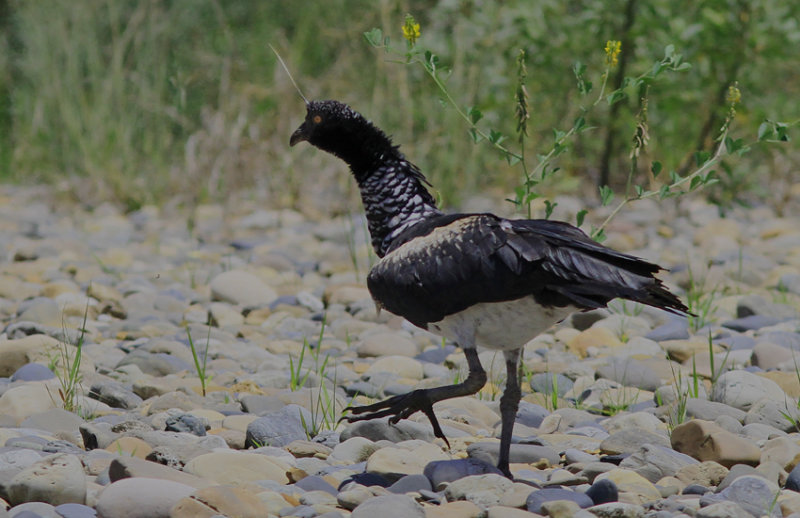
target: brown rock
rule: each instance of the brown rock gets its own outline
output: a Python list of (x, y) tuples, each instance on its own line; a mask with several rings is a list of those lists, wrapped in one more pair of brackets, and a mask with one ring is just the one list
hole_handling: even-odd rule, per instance
[(123, 456), (138, 457), (136, 458), (145, 459), (148, 454), (152, 451), (152, 447), (147, 443), (141, 439), (129, 436), (127, 437), (122, 437), (115, 440), (104, 449), (112, 453), (117, 453)]
[(303, 440), (295, 440), (284, 448), (297, 458), (310, 457), (316, 457), (324, 459), (333, 451), (331, 448), (321, 444)]
[(685, 485), (694, 484), (698, 484), (707, 487), (716, 487), (728, 475), (729, 469), (714, 461), (704, 461), (698, 464), (694, 464), (681, 467), (674, 476)]
[(769, 379), (776, 383), (790, 398), (796, 399), (800, 399), (800, 379), (798, 379), (797, 373), (793, 371), (789, 372), (781, 371), (770, 371), (768, 372), (758, 373), (758, 375)]
[[(683, 340), (669, 340), (660, 342), (661, 347), (666, 351), (669, 359), (682, 363), (692, 358), (696, 354), (700, 355), (698, 361), (702, 355), (708, 356), (708, 343), (706, 339), (698, 338)], [(715, 345), (714, 352), (719, 352), (721, 349)]]
[(16, 340), (0, 340), (0, 377), (7, 377), (14, 373), (17, 369), (26, 364), (37, 361), (47, 364), (49, 355), (57, 354), (59, 346), (59, 342), (54, 338), (44, 335), (31, 335), (24, 338)]
[(224, 439), (229, 448), (237, 450), (245, 449), (246, 437), (246, 433), (238, 430), (221, 428), (207, 430), (208, 435), (218, 435)]
[(778, 438), (768, 440), (762, 447), (761, 463), (764, 464), (770, 461), (777, 462), (785, 471), (791, 471), (797, 464), (800, 459), (800, 444), (795, 440), (789, 437), (776, 437)]
[(670, 438), (673, 449), (691, 456), (701, 461), (711, 460), (729, 468), (735, 464), (746, 464), (755, 466), (759, 464), (761, 455), (759, 448), (750, 440), (727, 431), (710, 421), (698, 420), (693, 420), (675, 427)]
[(777, 368), (782, 363), (793, 359), (794, 354), (791, 349), (767, 342), (759, 342), (754, 346), (751, 358), (752, 365), (757, 366), (765, 370)]
[(587, 351), (590, 347), (601, 347), (605, 346), (614, 347), (618, 347), (623, 345), (622, 343), (612, 331), (603, 327), (592, 327), (582, 332), (571, 340), (567, 345), (570, 351), (582, 357), (586, 357)]
[(192, 495), (181, 500), (173, 508), (171, 514), (172, 518), (192, 518), (196, 516), (209, 517), (215, 514), (227, 516), (231, 518), (260, 518), (267, 515), (268, 511), (266, 507), (257, 496), (240, 487), (220, 486), (214, 486), (198, 490)]
[(448, 502), (438, 506), (424, 508), (425, 514), (425, 518), (450, 518), (454, 517), (465, 518), (478, 518), (484, 515), (480, 507), (473, 503), (468, 501), (457, 501), (455, 502)]
[(601, 474), (595, 478), (595, 482), (604, 479), (608, 479), (615, 483), (619, 489), (620, 495), (619, 501), (635, 504), (639, 504), (660, 499), (661, 495), (657, 488), (648, 480), (634, 471), (620, 468), (616, 468)]
[(144, 460), (134, 457), (120, 457), (113, 460), (109, 467), (109, 478), (113, 482), (121, 479), (139, 477), (174, 481), (191, 487), (200, 488), (208, 487), (211, 483), (199, 477), (157, 463)]

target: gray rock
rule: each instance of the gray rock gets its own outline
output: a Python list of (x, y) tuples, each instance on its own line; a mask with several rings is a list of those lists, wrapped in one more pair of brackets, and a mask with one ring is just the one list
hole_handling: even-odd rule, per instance
[(246, 439), (246, 447), (274, 446), (283, 447), (294, 441), (307, 439), (306, 428), (310, 426), (314, 419), (309, 411), (299, 405), (289, 404), (280, 410), (266, 415), (252, 422), (247, 426)]
[[(536, 463), (542, 459), (546, 459), (550, 465), (558, 465), (560, 458), (558, 452), (549, 447), (530, 444), (511, 444), (509, 459), (510, 463)], [(468, 445), (467, 453), (470, 458), (481, 460), (492, 465), (496, 465), (499, 457), (500, 442), (479, 442)]]
[(417, 474), (411, 474), (403, 477), (387, 488), (389, 492), (397, 494), (402, 494), (410, 492), (418, 492), (421, 490), (426, 490), (431, 491), (433, 488), (429, 479), (425, 475)]
[(642, 446), (646, 444), (670, 448), (670, 441), (666, 436), (656, 433), (640, 429), (632, 428), (613, 433), (607, 438), (600, 443), (600, 450), (607, 454), (633, 453), (639, 451)]
[(511, 489), (513, 485), (512, 481), (502, 475), (490, 473), (490, 474), (468, 476), (451, 482), (445, 489), (444, 493), (448, 501), (463, 500), (467, 500), (483, 508), (487, 508), (498, 504), (503, 495)]
[[(610, 502), (591, 507), (589, 512), (598, 518), (641, 518), (645, 516), (645, 511), (644, 507), (635, 504), (619, 502)], [(657, 514), (652, 518), (660, 518)]]
[(795, 425), (795, 421), (800, 419), (800, 411), (796, 408), (788, 407), (783, 401), (779, 402), (767, 399), (763, 399), (756, 402), (751, 406), (746, 415), (744, 421), (744, 425), (759, 424), (764, 425), (774, 430), (774, 433), (796, 431)]
[(170, 512), (173, 506), (183, 498), (189, 496), (195, 491), (193, 487), (176, 482), (166, 480), (138, 477), (123, 479), (106, 486), (99, 496), (96, 508), (99, 516), (103, 517), (124, 518), (170, 518)]
[(209, 284), (212, 299), (219, 300), (247, 307), (262, 307), (267, 306), (277, 297), (277, 293), (257, 276), (245, 271), (232, 270), (216, 275)]
[(468, 459), (461, 459), (434, 461), (427, 464), (424, 469), (424, 474), (430, 481), (433, 488), (437, 489), (441, 484), (455, 481), (466, 477), (478, 475), (491, 474), (502, 475), (502, 472), (493, 464), (476, 459), (466, 458)]
[(181, 414), (181, 415), (169, 417), (166, 421), (166, 431), (184, 432), (199, 436), (205, 436), (208, 425), (208, 421), (206, 420), (191, 414)]
[(151, 353), (141, 350), (137, 350), (130, 353), (117, 364), (116, 369), (126, 365), (136, 365), (143, 373), (155, 376), (164, 376), (184, 371), (192, 372), (195, 368), (187, 362), (171, 355), (163, 353)]
[(247, 394), (242, 396), (240, 400), (242, 407), (245, 412), (261, 416), (278, 411), (287, 405), (285, 402), (276, 396), (271, 396), (251, 394)]
[(782, 321), (782, 319), (764, 315), (752, 315), (744, 317), (722, 322), (723, 327), (737, 331), (742, 332), (761, 329), (761, 328), (775, 325)]
[(49, 410), (31, 415), (20, 423), (22, 427), (47, 431), (51, 433), (67, 433), (74, 434), (77, 430), (84, 422), (81, 418), (74, 413), (58, 408), (54, 408)]
[(745, 475), (736, 479), (727, 487), (715, 494), (701, 496), (701, 505), (709, 505), (723, 501), (732, 501), (754, 516), (772, 516), (781, 517), (779, 506), (774, 506), (775, 495), (780, 492), (780, 488), (775, 484), (762, 477), (749, 475)]
[(687, 455), (675, 451), (670, 447), (656, 446), (648, 444), (644, 444), (634, 453), (622, 460), (619, 467), (630, 469), (654, 483), (666, 476), (674, 476), (679, 469), (685, 466), (693, 464), (698, 464), (698, 461)]
[(344, 441), (352, 437), (364, 437), (372, 441), (387, 440), (395, 443), (415, 439), (419, 439), (425, 441), (433, 441), (434, 437), (430, 425), (427, 425), (406, 420), (402, 420), (393, 425), (388, 423), (388, 418), (356, 422), (349, 425), (341, 432), (340, 440)]
[(65, 503), (85, 503), (87, 487), (82, 465), (79, 459), (73, 455), (61, 453), (46, 457), (17, 473), (10, 482), (7, 489), (10, 502), (14, 505), (27, 502), (36, 501), (46, 502), (52, 505), (57, 505)]
[(712, 389), (711, 399), (739, 409), (746, 411), (758, 401), (765, 398), (772, 399), (776, 401), (783, 402), (786, 396), (782, 389), (773, 381), (746, 371), (737, 370), (724, 373), (718, 378)]
[(649, 332), (643, 337), (657, 342), (669, 340), (675, 340), (688, 339), (690, 335), (689, 334), (687, 319), (670, 319), (667, 323), (660, 325)]
[(623, 358), (611, 357), (606, 364), (600, 365), (597, 369), (597, 377), (613, 380), (625, 386), (634, 387), (644, 390), (653, 391), (660, 386), (659, 376), (650, 367), (639, 361), (631, 358)]
[(51, 379), (55, 377), (55, 374), (47, 367), (39, 363), (28, 363), (17, 369), (10, 377), (10, 381), (39, 381)]
[(560, 500), (567, 500), (575, 503), (582, 509), (593, 506), (594, 504), (591, 498), (585, 494), (566, 489), (558, 488), (546, 488), (535, 490), (527, 497), (526, 506), (529, 512), (541, 514), (545, 505), (549, 502)]
[(425, 518), (425, 513), (421, 505), (411, 498), (403, 495), (387, 495), (372, 498), (365, 501), (353, 510), (351, 516), (353, 518), (374, 518), (379, 516), (382, 518)]
[(745, 418), (747, 412), (723, 403), (695, 398), (688, 398), (686, 401), (686, 417), (709, 420), (716, 420), (722, 416), (728, 416), (741, 423)]
[(730, 501), (722, 501), (700, 508), (695, 515), (696, 518), (753, 518), (753, 515), (741, 507), (738, 503)]
[(8, 511), (4, 511), (0, 516), (12, 518), (62, 518), (55, 512), (55, 507), (47, 503), (41, 502), (28, 502), (15, 506)]
[(556, 388), (556, 392), (559, 397), (563, 397), (568, 391), (572, 389), (574, 382), (570, 379), (562, 374), (544, 373), (537, 373), (531, 376), (530, 386), (533, 391), (548, 395), (552, 393), (554, 387)]
[(544, 418), (552, 413), (542, 406), (522, 400), (519, 405), (515, 422), (529, 427), (538, 428)]
[(72, 503), (67, 503), (55, 507), (54, 511), (62, 518), (96, 518), (96, 511), (91, 507), (85, 505)]
[(89, 392), (89, 397), (96, 399), (114, 408), (129, 409), (133, 409), (142, 404), (143, 399), (122, 384), (117, 382), (107, 381), (98, 383), (94, 383)]

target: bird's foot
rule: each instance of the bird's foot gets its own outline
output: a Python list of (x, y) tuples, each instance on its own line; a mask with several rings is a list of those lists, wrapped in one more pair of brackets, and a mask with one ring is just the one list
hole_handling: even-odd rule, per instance
[(429, 396), (429, 389), (418, 389), (409, 393), (392, 397), (380, 402), (369, 405), (347, 408), (351, 415), (343, 416), (342, 419), (352, 422), (368, 420), (390, 416), (389, 423), (393, 425), (419, 411), (423, 412), (428, 418), (431, 423), (435, 436), (442, 439), (450, 449), (450, 444), (443, 432), (433, 411), (433, 401)]

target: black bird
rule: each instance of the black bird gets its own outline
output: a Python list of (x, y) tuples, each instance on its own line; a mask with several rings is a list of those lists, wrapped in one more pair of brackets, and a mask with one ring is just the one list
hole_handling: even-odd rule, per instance
[(678, 314), (686, 314), (688, 308), (654, 276), (660, 266), (600, 245), (572, 225), (559, 221), (506, 219), (490, 214), (443, 214), (426, 188), (429, 184), (418, 168), (406, 159), (388, 136), (349, 106), (333, 100), (307, 102), (307, 118), (291, 136), (291, 147), (303, 140), (346, 161), (359, 186), (373, 246), (379, 259), (367, 276), (367, 286), (378, 306), (407, 319), (417, 326), (449, 338), (462, 348), (469, 364), (469, 376), (460, 384), (427, 389), (420, 389), (370, 405), (350, 408), (349, 422), (389, 416), (393, 424), (420, 410), (428, 416), (436, 436), (446, 440), (431, 406), (438, 401), (477, 393), (486, 383), (486, 374), (479, 360), (476, 346), (503, 351), (508, 375), (500, 406), (502, 427), (498, 468), (510, 478), (509, 453), (513, 426), (521, 395), (518, 372), (521, 350), (527, 342), (573, 312), (601, 308), (618, 296)]

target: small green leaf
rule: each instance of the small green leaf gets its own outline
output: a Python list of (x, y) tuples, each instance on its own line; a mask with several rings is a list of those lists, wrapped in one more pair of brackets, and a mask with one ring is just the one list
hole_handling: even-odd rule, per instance
[(490, 130), (489, 139), (493, 144), (499, 144), (504, 140), (507, 138), (500, 132), (496, 130), (492, 129)]
[(641, 197), (644, 191), (642, 186), (640, 185), (635, 185), (634, 187), (637, 197)]
[(573, 124), (573, 128), (574, 128), (576, 132), (581, 131), (581, 129), (585, 127), (586, 123), (585, 118), (582, 116), (578, 116), (575, 120)]
[(665, 59), (671, 59), (674, 55), (675, 50), (675, 46), (672, 44), (668, 44), (665, 48), (664, 52), (665, 56)]
[(661, 162), (657, 161), (654, 161), (651, 166), (651, 171), (654, 177), (657, 177), (661, 171), (662, 170), (662, 166)]
[(613, 105), (627, 97), (627, 95), (624, 91), (620, 90), (616, 90), (607, 96), (607, 101), (609, 105)]
[(478, 132), (475, 128), (470, 128), (469, 131), (470, 136), (472, 137), (473, 143), (479, 143), (483, 138)]
[(695, 154), (695, 161), (697, 166), (701, 166), (706, 163), (711, 156), (711, 153), (708, 151), (697, 151)]
[(770, 121), (765, 121), (759, 126), (757, 135), (758, 141), (768, 140), (773, 136), (774, 132), (773, 126)]
[(614, 192), (608, 185), (604, 185), (599, 188), (601, 200), (601, 205), (606, 206), (612, 201), (614, 197)]
[(587, 215), (588, 211), (585, 209), (581, 209), (576, 215), (576, 226), (580, 227), (583, 223), (586, 215)]
[(690, 182), (689, 190), (694, 190), (698, 187), (704, 184), (704, 178), (700, 176), (694, 176)]
[(483, 116), (482, 112), (478, 109), (474, 107), (469, 107), (467, 113), (472, 123), (475, 124), (483, 118)]
[(687, 62), (684, 62), (682, 63), (673, 70), (680, 71), (687, 70), (691, 68), (692, 66), (691, 64)]
[(591, 238), (597, 242), (600, 243), (604, 242), (606, 240), (606, 236), (604, 230), (605, 229), (600, 228), (602, 229), (593, 228), (591, 232)]
[(659, 197), (660, 199), (664, 199), (670, 196), (671, 194), (669, 185), (664, 185), (660, 188), (659, 193)]
[(549, 200), (544, 200), (545, 206), (545, 214), (544, 219), (549, 219), (554, 209), (558, 204), (557, 202), (552, 202)]
[(373, 28), (373, 29), (364, 33), (364, 36), (367, 42), (374, 47), (381, 47), (383, 42), (383, 36), (381, 28)]

